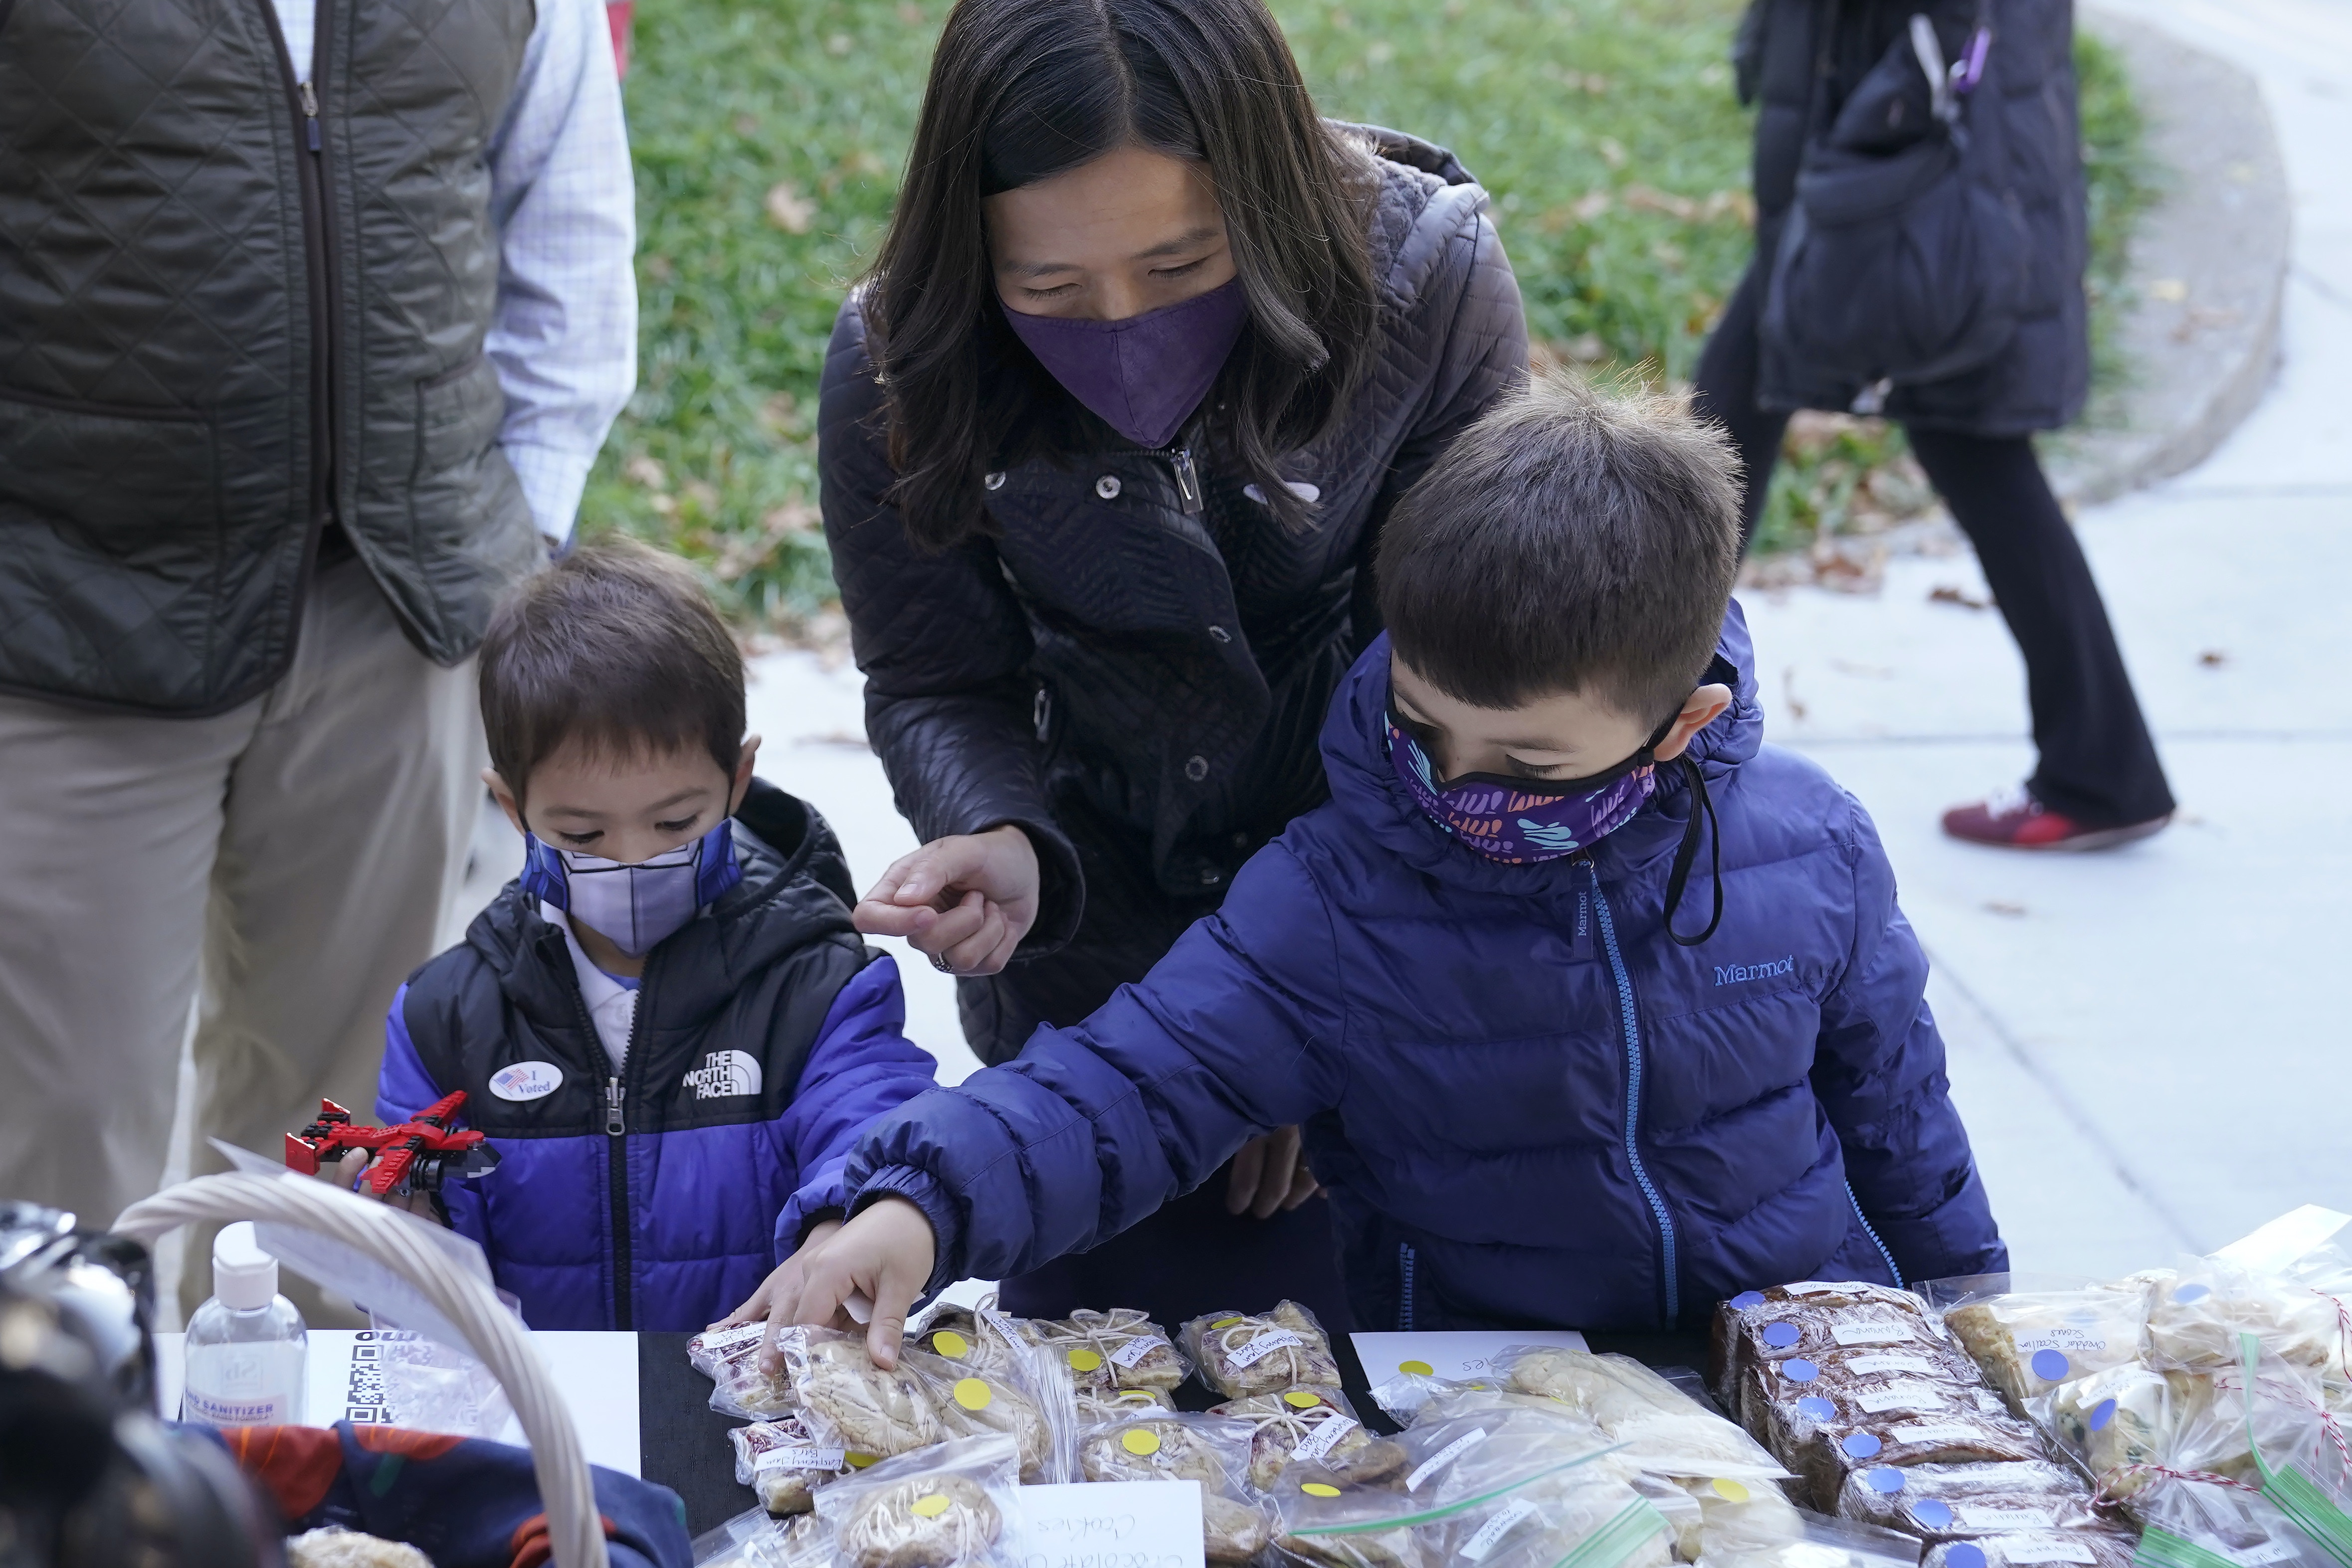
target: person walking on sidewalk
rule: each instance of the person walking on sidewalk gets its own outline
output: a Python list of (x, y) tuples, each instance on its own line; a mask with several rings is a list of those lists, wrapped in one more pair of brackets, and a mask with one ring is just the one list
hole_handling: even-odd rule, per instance
[(483, 751), (471, 660), (496, 596), (568, 536), (589, 465), (634, 382), (633, 189), (609, 37), (595, 0), (202, 0), (127, 10), (94, 0), (18, 0), (0, 6), (0, 826), (12, 870), (0, 890), (0, 1035), (11, 1086), (0, 1102), (0, 1195), (60, 1206), (100, 1226), (155, 1186), (164, 1167), (180, 1053), (197, 992), (195, 1168), (218, 1168), (210, 1136), (268, 1152), (330, 1098), (371, 1104), (383, 1001), (433, 949), (481, 806)]
[[(1476, 183), (1447, 152), (1398, 133), (1320, 120), (1263, 0), (962, 0), (940, 37), (896, 217), (871, 277), (843, 307), (826, 363), (820, 421), (823, 517), (867, 695), (868, 732), (923, 847), (889, 868), (856, 911), (864, 930), (903, 936), (957, 977), (965, 1033), (984, 1062), (1009, 1061), (1041, 1024), (1072, 1026), (1148, 971), (1192, 922), (1217, 909), (1237, 868), (1328, 791), (1316, 737), (1339, 680), (1379, 630), (1370, 561), (1390, 508), (1454, 437), (1527, 371), (1520, 297)], [(1003, 1286), (1007, 1310), (1045, 1317), (1115, 1301), (1163, 1321), (1297, 1298), (1337, 1331), (1345, 1316), (1330, 1223), (1291, 1128), (1257, 1139), (1224, 1169), (1129, 1233)]]
[[(2021, 788), (1945, 813), (1944, 831), (1966, 841), (2022, 849), (2087, 851), (2152, 835), (2168, 822), (2175, 805), (2086, 559), (2038, 463), (2030, 433), (2063, 426), (2081, 411), (2091, 361), (2083, 277), (2087, 256), (2085, 191), (2080, 161), (2070, 0), (1943, 0), (1927, 8), (1937, 40), (1916, 39), (1916, 0), (1752, 0), (1736, 49), (1741, 99), (1759, 102), (1754, 152), (1758, 254), (1703, 352), (1696, 376), (1696, 406), (1727, 428), (1747, 464), (1744, 540), (1752, 537), (1790, 412), (1801, 408), (1881, 413), (1903, 424), (1916, 456), (1970, 542), (2025, 662), (2038, 766)], [(1769, 301), (1803, 167), (1822, 140), (1878, 152), (1901, 143), (1886, 127), (1948, 101), (1924, 74), (1939, 56), (1953, 60), (1950, 79), (1972, 88), (1969, 130), (2007, 152), (1997, 174), (2022, 219), (2023, 281), (2014, 331), (1991, 357), (1943, 379), (1877, 384), (1805, 360), (1786, 345), (1812, 323), (1800, 319), (1776, 341)]]

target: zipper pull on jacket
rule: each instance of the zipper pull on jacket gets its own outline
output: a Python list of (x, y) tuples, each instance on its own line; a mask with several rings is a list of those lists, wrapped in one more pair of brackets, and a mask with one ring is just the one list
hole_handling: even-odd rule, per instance
[(624, 1092), (620, 1077), (610, 1077), (604, 1094), (606, 1112), (605, 1131), (608, 1135), (618, 1137), (625, 1133), (624, 1114)]
[(1201, 516), (1204, 508), (1193, 457), (1189, 448), (1180, 448), (1172, 455), (1171, 460), (1182, 513), (1188, 516)]
[(299, 92), (301, 108), (305, 118), (306, 150), (314, 154), (322, 151), (322, 141), (319, 104), (313, 84), (307, 80), (299, 84)]

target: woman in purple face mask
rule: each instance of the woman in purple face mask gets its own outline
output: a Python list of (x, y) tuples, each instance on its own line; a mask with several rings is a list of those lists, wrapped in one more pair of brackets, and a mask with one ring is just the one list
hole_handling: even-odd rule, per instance
[[(1040, 1023), (1073, 1024), (1149, 969), (1190, 923), (1214, 909), (1241, 862), (1328, 792), (1316, 739), (1330, 693), (1378, 627), (1369, 562), (1389, 508), (1456, 434), (1527, 371), (1518, 293), (1478, 186), (1450, 152), (1393, 131), (1321, 120), (1263, 0), (960, 0), (940, 40), (897, 213), (873, 271), (843, 308), (828, 356), (820, 426), (824, 520), (867, 695), (869, 736), (924, 846), (888, 869), (856, 910), (864, 930), (904, 936), (957, 977), (966, 1036), (986, 1062), (1011, 1059)], [(1104, 1247), (1003, 1287), (1008, 1310), (1056, 1316), (1077, 1305), (1147, 1307), (1160, 1322), (1297, 1298), (1344, 1328), (1330, 1226), (1292, 1128), (1260, 1137), (1219, 1177)]]

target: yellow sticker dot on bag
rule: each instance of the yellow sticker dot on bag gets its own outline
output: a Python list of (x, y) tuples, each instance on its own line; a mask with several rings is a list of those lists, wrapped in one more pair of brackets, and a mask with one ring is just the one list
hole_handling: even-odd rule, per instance
[(950, 1499), (943, 1493), (931, 1493), (918, 1499), (911, 1505), (911, 1511), (921, 1518), (935, 1518), (944, 1513), (950, 1505)]
[(1315, 1407), (1324, 1403), (1320, 1395), (1303, 1389), (1294, 1389), (1283, 1395), (1284, 1401), (1296, 1408), (1304, 1409)]
[(1103, 1358), (1100, 1354), (1091, 1349), (1082, 1347), (1070, 1350), (1066, 1356), (1067, 1363), (1074, 1370), (1083, 1373), (1089, 1373), (1099, 1369), (1103, 1364)]
[(970, 1353), (971, 1345), (965, 1337), (952, 1330), (942, 1330), (933, 1336), (932, 1343), (935, 1353), (944, 1357), (954, 1360), (963, 1359)]
[(1141, 1428), (1128, 1430), (1121, 1437), (1121, 1445), (1129, 1453), (1140, 1457), (1157, 1453), (1161, 1448), (1161, 1439), (1156, 1432)]
[(1433, 1368), (1430, 1364), (1420, 1360), (1410, 1360), (1401, 1363), (1398, 1369), (1400, 1373), (1424, 1375), (1433, 1375)]
[(960, 1380), (953, 1385), (953, 1396), (957, 1403), (966, 1409), (977, 1411), (986, 1408), (992, 1401), (992, 1393), (988, 1384), (979, 1377), (968, 1377)]
[(1214, 1322), (1210, 1325), (1213, 1332), (1223, 1330), (1242, 1322), (1242, 1318), (1235, 1316), (1232, 1316)]
[(1324, 1482), (1311, 1481), (1303, 1483), (1300, 1490), (1306, 1494), (1320, 1498), (1335, 1498), (1341, 1495), (1340, 1489)]
[(845, 1462), (854, 1469), (862, 1469), (878, 1462), (880, 1456), (869, 1453), (852, 1451), (845, 1455)]
[(1725, 1478), (1712, 1480), (1712, 1490), (1722, 1499), (1736, 1503), (1748, 1501), (1751, 1496), (1748, 1489), (1737, 1480)]

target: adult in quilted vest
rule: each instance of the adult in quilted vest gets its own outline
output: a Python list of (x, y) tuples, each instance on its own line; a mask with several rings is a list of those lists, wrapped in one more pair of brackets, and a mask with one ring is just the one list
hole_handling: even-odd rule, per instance
[[(962, 0), (941, 36), (895, 220), (870, 276), (842, 308), (824, 376), (820, 428), (824, 520), (867, 695), (868, 732), (924, 847), (888, 869), (856, 911), (864, 929), (904, 936), (957, 977), (966, 1035), (985, 1061), (1008, 1060), (1041, 1024), (1074, 1024), (1148, 970), (1191, 923), (1217, 908), (1237, 867), (1328, 791), (1315, 737), (1338, 681), (1379, 630), (1369, 563), (1390, 507), (1462, 428), (1526, 372), (1526, 331), (1517, 287), (1478, 186), (1450, 153), (1397, 132), (1319, 120), (1263, 0)], [(1337, 1330), (1345, 1321), (1328, 1217), (1289, 1128), (1267, 1134), (1199, 1187), (1102, 1248), (1003, 1284), (1008, 1308), (1051, 1315), (1078, 1305), (1146, 1307), (1161, 1322), (1301, 1299)]]
[(194, 0), (126, 7), (101, 0), (0, 0), (0, 827), (13, 866), (0, 888), (0, 1026), (12, 1092), (0, 1101), (0, 1193), (59, 1205), (101, 1225), (163, 1176), (184, 1044), (194, 1051), (195, 1169), (218, 1168), (209, 1138), (268, 1152), (327, 1097), (364, 1107), (381, 1044), (372, 1014), (438, 941), (481, 802), (482, 745), (470, 663), (494, 599), (569, 535), (589, 464), (635, 379), (632, 185), (609, 33), (599, 0)]
[[(2030, 435), (2074, 419), (2088, 391), (2090, 355), (2084, 278), (2087, 235), (2068, 0), (1751, 0), (1736, 47), (1741, 99), (1758, 103), (1753, 182), (1759, 209), (1757, 256), (1704, 350), (1695, 379), (1698, 406), (1724, 424), (1738, 444), (1747, 471), (1745, 528), (1752, 536), (1792, 410), (1879, 412), (1903, 424), (1914, 454), (1971, 543), (2025, 664), (2038, 767), (2023, 786), (1945, 813), (1944, 830), (1962, 841), (2020, 849), (2084, 850), (2111, 847), (2161, 831), (2175, 806), (2087, 560), (2041, 468)], [(1870, 384), (1776, 347), (1759, 330), (1808, 144), (1830, 136), (1843, 144), (1864, 120), (1874, 152), (1916, 141), (1934, 102), (1913, 37), (1914, 14), (1929, 15), (1937, 43), (1964, 87), (1969, 133), (2004, 146), (2005, 198), (2021, 225), (2029, 258), (2016, 329), (1989, 361), (1940, 380)]]

